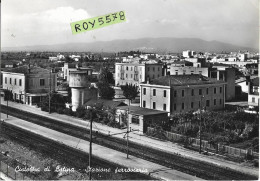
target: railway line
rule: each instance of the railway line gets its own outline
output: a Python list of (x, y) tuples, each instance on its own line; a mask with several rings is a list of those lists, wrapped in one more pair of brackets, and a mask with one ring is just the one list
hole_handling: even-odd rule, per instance
[[(220, 167), (209, 163), (191, 159), (182, 157), (182, 156), (176, 154), (172, 154), (168, 153), (138, 144), (130, 141), (129, 144), (129, 154), (173, 169), (186, 173), (190, 175), (196, 175), (197, 177), (209, 180), (254, 180), (258, 179), (257, 177), (237, 171), (226, 168)], [(8, 113), (13, 116), (57, 131), (76, 137), (86, 140), (89, 140), (89, 130), (81, 127), (74, 126), (69, 124), (28, 112), (11, 107), (8, 107)], [(94, 139), (94, 143), (113, 149), (119, 151), (126, 153), (127, 149), (125, 140), (108, 136), (95, 131), (93, 135)], [(1, 105), (2, 110), (3, 114), (7, 112), (7, 106)]]
[[(7, 123), (3, 123), (2, 128), (3, 132), (12, 139), (13, 139), (32, 148), (45, 153), (45, 154), (50, 155), (56, 159), (61, 160), (61, 162), (66, 162), (66, 164), (70, 165), (70, 168), (75, 168), (75, 170), (83, 174), (87, 175), (86, 169), (88, 166), (88, 154), (80, 150), (74, 149), (61, 143), (59, 143), (47, 138), (45, 138), (39, 135), (22, 129), (14, 126)], [(135, 172), (136, 173), (117, 173), (115, 174), (114, 170), (118, 167), (123, 168), (115, 164), (110, 163), (105, 160), (98, 158), (92, 155), (92, 168), (96, 168), (109, 169), (112, 171), (110, 172), (93, 172), (91, 178), (104, 180), (109, 179), (117, 180), (118, 179), (123, 180), (127, 179), (128, 180), (134, 180), (138, 179), (145, 180), (156, 179), (147, 175)], [(32, 179), (35, 178), (37, 179), (37, 173), (32, 174), (30, 175)]]

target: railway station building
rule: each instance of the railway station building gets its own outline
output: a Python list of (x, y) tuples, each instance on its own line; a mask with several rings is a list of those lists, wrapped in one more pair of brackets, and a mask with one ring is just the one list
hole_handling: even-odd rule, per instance
[(17, 102), (24, 103), (30, 105), (34, 105), (40, 102), (44, 98), (42, 97), (48, 96), (48, 95), (50, 91), (55, 91), (57, 86), (57, 78), (56, 73), (54, 73), (50, 70), (34, 66), (30, 66), (24, 65), (26, 66), (21, 66), (16, 68), (8, 69), (2, 72), (3, 78), (3, 89), (11, 91), (13, 96), (13, 100)]

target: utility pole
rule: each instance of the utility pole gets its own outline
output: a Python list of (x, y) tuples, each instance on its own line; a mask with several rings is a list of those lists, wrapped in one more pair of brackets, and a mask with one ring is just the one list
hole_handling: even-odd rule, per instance
[(51, 66), (50, 68), (50, 74), (49, 87), (49, 115), (51, 112)]
[(8, 87), (6, 93), (8, 94), (6, 95), (7, 101), (7, 119), (8, 117), (8, 109), (9, 111), (8, 106), (8, 102), (10, 95), (8, 89)]
[(89, 152), (89, 170), (90, 168), (89, 175), (89, 180), (91, 180), (91, 175), (92, 177), (91, 170), (91, 164), (92, 150), (92, 128), (93, 116), (93, 112), (92, 111), (94, 110), (91, 110), (90, 113), (90, 137)]
[(199, 135), (200, 143), (200, 147), (199, 152), (201, 155), (202, 142), (201, 135), (202, 127), (201, 129), (202, 115), (202, 110), (201, 112), (202, 106), (202, 98), (204, 98), (204, 96), (201, 96), (200, 110), (200, 120), (199, 133), (200, 133)]
[(127, 128), (127, 158), (129, 158), (129, 107), (127, 112), (128, 112)]

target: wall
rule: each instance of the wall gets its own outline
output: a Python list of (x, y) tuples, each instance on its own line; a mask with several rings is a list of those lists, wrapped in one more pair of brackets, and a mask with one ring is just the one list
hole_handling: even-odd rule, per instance
[(208, 68), (194, 67), (179, 67), (171, 66), (170, 69), (170, 75), (181, 75), (185, 74), (187, 75), (196, 74), (200, 74), (204, 76), (208, 77)]
[(146, 80), (151, 80), (162, 76), (163, 75), (162, 64), (145, 64), (145, 76)]

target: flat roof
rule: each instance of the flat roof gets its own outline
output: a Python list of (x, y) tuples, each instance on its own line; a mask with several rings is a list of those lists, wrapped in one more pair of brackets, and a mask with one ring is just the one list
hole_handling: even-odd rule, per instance
[(152, 109), (144, 108), (136, 106), (122, 106), (118, 107), (118, 109), (127, 110), (129, 109), (130, 113), (141, 115), (150, 115), (163, 114), (167, 114), (169, 113), (165, 111), (161, 111)]

